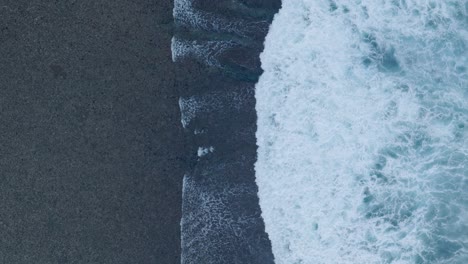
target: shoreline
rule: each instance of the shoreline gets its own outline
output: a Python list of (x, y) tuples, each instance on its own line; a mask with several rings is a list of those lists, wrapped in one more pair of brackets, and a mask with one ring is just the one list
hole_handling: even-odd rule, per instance
[[(176, 29), (173, 44), (173, 58), (178, 66), (178, 86), (182, 89), (179, 103), (181, 107), (182, 121), (188, 144), (188, 154), (189, 168), (184, 178), (181, 228), (182, 242), (182, 264), (203, 263), (256, 263), (261, 264), (274, 263), (270, 242), (266, 233), (261, 213), (255, 180), (254, 164), (256, 160), (256, 118), (254, 90), (256, 81), (261, 73), (259, 55), (263, 48), (263, 41), (275, 10), (269, 9), (275, 4), (258, 1), (243, 1), (245, 5), (243, 11), (231, 17), (226, 16), (233, 7), (225, 1), (221, 1), (214, 5), (205, 0), (182, 1), (175, 18)], [(187, 14), (202, 16), (201, 20), (187, 20)], [(201, 155), (196, 155), (199, 148), (209, 150)], [(240, 14), (250, 10), (255, 10), (244, 17)], [(251, 16), (256, 12), (264, 13), (261, 17)]]

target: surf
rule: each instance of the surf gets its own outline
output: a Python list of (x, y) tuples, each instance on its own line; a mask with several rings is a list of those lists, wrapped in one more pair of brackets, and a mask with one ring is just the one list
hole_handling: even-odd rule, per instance
[(468, 263), (468, 146), (466, 126), (468, 122), (468, 74), (467, 70), (468, 6), (465, 1), (373, 1), (369, 0), (347, 1), (284, 0), (281, 9), (275, 17), (265, 42), (265, 49), (261, 56), (263, 73), (256, 86), (257, 133), (258, 157), (255, 167), (261, 208), (267, 232), (271, 240), (276, 263)]

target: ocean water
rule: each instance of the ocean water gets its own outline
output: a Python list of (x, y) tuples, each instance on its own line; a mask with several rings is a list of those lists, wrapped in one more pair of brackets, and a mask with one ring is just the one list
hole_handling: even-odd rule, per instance
[(261, 210), (277, 264), (348, 263), (440, 263), (461, 264), (468, 263), (468, 55), (468, 1), (461, 0), (284, 0), (267, 36), (261, 61), (264, 72), (256, 86), (258, 160), (255, 166)]
[[(178, 87), (182, 87), (179, 100), (181, 123), (185, 131), (190, 168), (184, 175), (182, 205), (181, 234), (181, 264), (273, 264), (273, 259), (270, 242), (266, 234), (257, 196), (258, 190), (255, 181), (254, 165), (256, 154), (256, 139), (255, 84), (261, 72), (259, 55), (263, 48), (263, 42), (270, 23), (279, 6), (279, 0), (174, 0), (174, 17), (176, 28), (171, 47), (173, 61), (180, 66)], [(197, 72), (199, 76), (194, 76), (194, 80), (188, 80), (183, 75), (191, 71)]]

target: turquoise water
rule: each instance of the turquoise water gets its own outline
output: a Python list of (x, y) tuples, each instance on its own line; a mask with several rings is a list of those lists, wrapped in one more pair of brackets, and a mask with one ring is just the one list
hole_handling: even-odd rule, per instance
[(277, 263), (468, 263), (468, 145), (467, 136), (468, 114), (468, 1), (376, 0), (321, 1), (317, 0), (285, 0), (270, 29), (262, 56), (262, 67), (265, 71), (256, 87), (258, 123), (257, 142), (259, 147), (256, 174), (261, 207)]

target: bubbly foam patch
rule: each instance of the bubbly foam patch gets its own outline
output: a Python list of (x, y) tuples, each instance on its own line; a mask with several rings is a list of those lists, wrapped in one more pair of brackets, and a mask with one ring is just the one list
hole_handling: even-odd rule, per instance
[(259, 147), (256, 174), (261, 207), (277, 263), (468, 263), (468, 143), (467, 138), (468, 112), (468, 31), (468, 4), (464, 1), (437, 1), (409, 0), (405, 1), (345, 0), (284, 0), (282, 8), (274, 20), (265, 44), (265, 50), (261, 57), (264, 72), (256, 88), (258, 122), (257, 143)]
[[(193, 119), (203, 117), (213, 112), (222, 111), (232, 111), (239, 112), (249, 103), (248, 98), (252, 96), (253, 92), (245, 87), (238, 85), (239, 89), (226, 92), (209, 92), (204, 94), (185, 97), (179, 97), (179, 105), (181, 113), (181, 123), (185, 129), (189, 126)], [(195, 133), (201, 133), (204, 131), (197, 131)]]
[(173, 37), (171, 44), (172, 58), (174, 62), (189, 58), (194, 59), (200, 61), (209, 66), (214, 67), (222, 68), (219, 58), (225, 50), (240, 46), (232, 41), (208, 41), (186, 40)]
[[(255, 22), (245, 21), (240, 19), (234, 20), (221, 16), (215, 13), (207, 12), (196, 7), (197, 2), (202, 2), (204, 1), (190, 0), (174, 0), (173, 16), (175, 20), (176, 24), (189, 28), (213, 32), (221, 32), (239, 35), (240, 36), (248, 36), (255, 33), (258, 29), (259, 26), (265, 26), (265, 21), (253, 21)], [(212, 3), (215, 5), (218, 3), (214, 2)]]
[(214, 152), (214, 147), (210, 146), (211, 147), (199, 147), (197, 151), (197, 156), (201, 158), (202, 157), (208, 155), (210, 153)]

